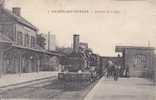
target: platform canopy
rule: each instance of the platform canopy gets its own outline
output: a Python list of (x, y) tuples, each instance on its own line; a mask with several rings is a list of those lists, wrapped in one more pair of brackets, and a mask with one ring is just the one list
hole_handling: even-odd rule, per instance
[(116, 46), (115, 48), (115, 52), (124, 52), (125, 49), (132, 49), (145, 50), (155, 50), (155, 48), (153, 47), (149, 47), (135, 46)]
[(7, 49), (9, 47), (11, 47), (25, 50), (32, 51), (45, 54), (53, 56), (61, 56), (63, 55), (59, 52), (53, 51), (48, 51), (42, 48), (38, 45), (36, 43), (36, 47), (35, 48), (31, 48), (19, 45), (17, 45), (10, 39), (6, 36), (4, 34), (0, 33), (0, 50)]

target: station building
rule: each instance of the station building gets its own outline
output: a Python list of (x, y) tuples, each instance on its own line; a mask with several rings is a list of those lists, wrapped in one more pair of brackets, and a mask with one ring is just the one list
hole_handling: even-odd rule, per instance
[(132, 77), (153, 77), (155, 70), (154, 72), (155, 66), (155, 57), (154, 57), (155, 55), (154, 50), (156, 50), (152, 47), (144, 47), (128, 46), (116, 46), (116, 47), (115, 51), (118, 52), (122, 53), (121, 61), (124, 63), (122, 63), (124, 68), (128, 68), (129, 70), (129, 76)]
[(147, 47), (131, 46), (116, 46), (115, 48), (115, 52), (120, 54), (117, 56), (111, 57), (103, 56), (102, 59), (102, 64), (104, 68), (108, 62), (108, 61), (112, 61), (115, 64), (121, 66), (120, 75), (121, 76), (125, 76), (125, 71), (128, 70), (128, 76), (133, 77), (141, 77), (152, 78), (152, 79), (156, 78), (156, 64), (155, 60), (156, 62), (156, 57), (154, 51), (155, 49), (152, 47)]
[(33, 25), (21, 16), (21, 9), (17, 7), (13, 8), (11, 12), (10, 10), (3, 8), (5, 7), (0, 7), (0, 77), (2, 74), (13, 73), (33, 72), (37, 72), (44, 66), (48, 66), (50, 62), (50, 58), (54, 56), (59, 56), (59, 54), (55, 52), (49, 52), (37, 45), (36, 35), (38, 34), (38, 29)]

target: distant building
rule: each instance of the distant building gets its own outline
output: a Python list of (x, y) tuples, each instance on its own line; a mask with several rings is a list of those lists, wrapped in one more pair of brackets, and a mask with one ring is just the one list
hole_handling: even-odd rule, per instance
[(80, 42), (79, 47), (79, 48), (88, 49), (88, 43)]
[(44, 34), (44, 36), (46, 40), (46, 44), (45, 49), (51, 51), (56, 51), (56, 38), (55, 34), (46, 33), (48, 34)]
[(122, 60), (121, 57), (112, 57), (104, 56), (100, 58), (102, 58), (102, 60), (103, 64), (102, 62), (103, 66), (106, 66), (108, 62), (108, 61), (112, 61), (113, 63), (118, 65), (123, 66)]

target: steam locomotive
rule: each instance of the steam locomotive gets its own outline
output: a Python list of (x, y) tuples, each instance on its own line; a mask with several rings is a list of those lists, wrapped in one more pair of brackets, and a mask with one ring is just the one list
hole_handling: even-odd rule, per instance
[(81, 46), (80, 47), (79, 40), (79, 35), (74, 35), (73, 38), (73, 49), (72, 53), (69, 53), (71, 54), (65, 56), (63, 59), (64, 65), (63, 63), (64, 67), (63, 66), (62, 70), (59, 74), (58, 72), (58, 78), (59, 80), (68, 81), (93, 81), (100, 77), (102, 74), (102, 66), (100, 62), (101, 58), (100, 56), (92, 52), (92, 50), (86, 47), (85, 48)]

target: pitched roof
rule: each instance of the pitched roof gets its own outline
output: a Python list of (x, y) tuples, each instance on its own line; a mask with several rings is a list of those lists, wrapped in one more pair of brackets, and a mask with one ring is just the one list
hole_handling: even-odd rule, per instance
[(18, 16), (13, 13), (11, 13), (13, 12), (7, 9), (3, 8), (2, 10), (6, 13), (12, 17), (18, 22), (21, 24), (22, 24), (36, 31), (39, 29), (33, 25), (24, 18), (22, 16)]

